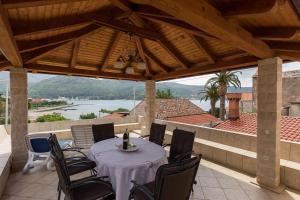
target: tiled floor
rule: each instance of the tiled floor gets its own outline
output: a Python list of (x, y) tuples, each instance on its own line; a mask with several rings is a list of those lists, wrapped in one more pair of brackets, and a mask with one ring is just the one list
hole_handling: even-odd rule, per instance
[[(198, 183), (194, 188), (195, 192), (190, 198), (194, 200), (202, 199), (209, 200), (300, 200), (300, 193), (290, 190), (286, 190), (280, 195), (260, 188), (250, 183), (254, 178), (248, 176), (212, 163), (204, 160), (202, 160), (197, 174)], [(16, 173), (11, 175), (7, 184), (6, 190), (1, 200), (26, 200), (33, 199), (31, 200), (57, 199), (56, 186), (57, 188), (57, 179), (56, 172), (54, 172), (43, 170), (39, 170), (35, 172), (27, 175), (23, 175), (20, 173)]]

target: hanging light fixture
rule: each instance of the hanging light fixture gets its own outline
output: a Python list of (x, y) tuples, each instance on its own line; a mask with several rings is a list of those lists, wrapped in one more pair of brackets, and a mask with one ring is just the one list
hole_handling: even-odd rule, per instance
[(146, 68), (146, 64), (141, 57), (138, 51), (137, 50), (136, 45), (132, 45), (132, 34), (130, 33), (128, 33), (129, 38), (128, 43), (125, 49), (124, 48), (121, 54), (118, 58), (114, 64), (114, 67), (118, 69), (122, 69), (126, 68), (125, 72), (129, 74), (134, 74), (134, 67), (140, 70), (145, 70)]

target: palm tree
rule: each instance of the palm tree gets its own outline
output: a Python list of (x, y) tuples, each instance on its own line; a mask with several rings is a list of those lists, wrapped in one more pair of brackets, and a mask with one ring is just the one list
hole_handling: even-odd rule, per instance
[(201, 92), (199, 93), (203, 93), (203, 94), (200, 99), (200, 101), (205, 101), (210, 100), (211, 109), (211, 113), (214, 116), (216, 116), (216, 106), (215, 108), (216, 103), (220, 98), (219, 93), (218, 95), (218, 90), (217, 86), (213, 84), (208, 84), (210, 85), (205, 85), (204, 90)]
[(232, 85), (236, 88), (241, 87), (241, 84), (239, 79), (237, 75), (235, 74), (238, 72), (222, 71), (224, 72), (216, 73), (216, 77), (213, 77), (208, 80), (206, 84), (206, 85), (210, 84), (215, 85), (218, 89), (218, 93), (220, 97), (220, 118), (221, 120), (225, 120), (225, 111), (226, 113), (225, 106), (225, 97), (227, 93), (227, 88), (231, 85)]

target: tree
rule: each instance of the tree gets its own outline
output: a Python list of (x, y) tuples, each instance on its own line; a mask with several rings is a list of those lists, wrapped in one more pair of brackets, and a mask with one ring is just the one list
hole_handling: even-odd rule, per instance
[(91, 113), (83, 114), (80, 115), (80, 119), (93, 119), (97, 118), (96, 114), (92, 112)]
[(213, 116), (217, 116), (216, 109), (215, 104), (216, 106), (216, 103), (220, 98), (218, 91), (218, 87), (216, 85), (212, 84), (207, 84), (209, 85), (205, 85), (204, 90), (201, 92), (199, 93), (203, 94), (200, 99), (200, 101), (205, 101), (210, 100), (211, 109), (210, 112)]
[(225, 111), (226, 113), (225, 106), (225, 97), (227, 93), (227, 88), (231, 85), (232, 85), (236, 88), (241, 86), (240, 80), (236, 74), (238, 72), (222, 71), (224, 72), (216, 73), (216, 77), (213, 77), (208, 80), (206, 84), (207, 85), (211, 84), (216, 86), (218, 88), (218, 92), (220, 97), (220, 118), (221, 120), (225, 120)]
[(173, 99), (174, 97), (170, 89), (165, 90), (167, 91), (157, 89), (156, 92), (156, 98), (161, 99)]

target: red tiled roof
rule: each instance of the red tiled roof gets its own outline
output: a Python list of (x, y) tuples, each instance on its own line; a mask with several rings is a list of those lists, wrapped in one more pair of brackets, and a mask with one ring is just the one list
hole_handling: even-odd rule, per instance
[(209, 114), (205, 113), (201, 114), (193, 115), (180, 116), (170, 117), (166, 119), (169, 121), (178, 122), (183, 123), (199, 125), (209, 124), (211, 122), (217, 122), (220, 120), (215, 117)]
[[(242, 113), (239, 120), (227, 120), (215, 126), (215, 128), (230, 131), (240, 132), (240, 133), (256, 135), (257, 129), (257, 115), (255, 114), (250, 114)], [(300, 117), (284, 116), (282, 116), (281, 123), (281, 131), (280, 138), (284, 140), (292, 141), (296, 142), (300, 142)]]
[(112, 113), (110, 114), (105, 116), (102, 118), (109, 119), (120, 119), (125, 117), (125, 115), (120, 113)]

